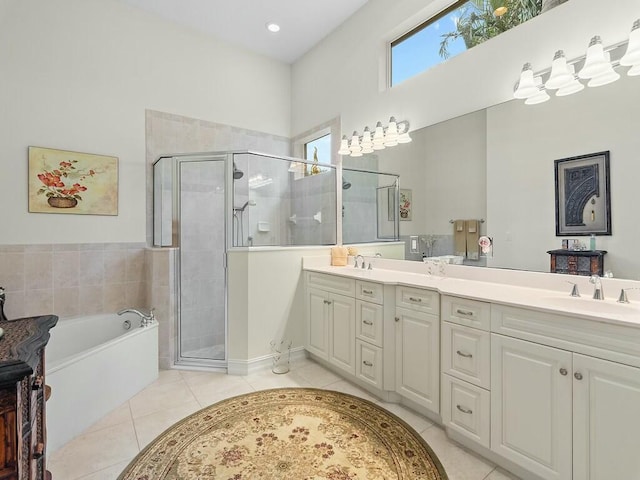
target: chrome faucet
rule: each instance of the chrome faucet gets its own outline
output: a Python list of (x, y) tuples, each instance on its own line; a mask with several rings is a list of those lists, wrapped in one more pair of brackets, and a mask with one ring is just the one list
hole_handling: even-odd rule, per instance
[(590, 278), (590, 283), (594, 284), (594, 289), (593, 296), (592, 298), (596, 300), (604, 300), (604, 294), (600, 276), (596, 274), (597, 275), (592, 275)]
[(364, 269), (365, 267), (365, 260), (363, 256), (359, 254), (355, 257), (354, 264), (354, 268), (358, 268), (358, 258), (362, 259), (362, 264), (361, 268)]
[(155, 320), (154, 312), (154, 308), (151, 308), (148, 315), (136, 309), (131, 308), (127, 309), (119, 310), (118, 315), (122, 315), (126, 313), (133, 313), (137, 315), (141, 318), (141, 322), (140, 326), (145, 327), (151, 325)]

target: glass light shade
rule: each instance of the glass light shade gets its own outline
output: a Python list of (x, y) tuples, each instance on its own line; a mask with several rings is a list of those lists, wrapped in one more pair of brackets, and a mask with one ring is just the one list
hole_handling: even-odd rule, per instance
[(574, 81), (574, 74), (569, 70), (563, 50), (558, 50), (555, 54), (552, 64), (550, 76), (545, 85), (545, 89), (559, 89), (569, 84)]
[(369, 148), (371, 147), (373, 143), (371, 133), (369, 129), (369, 127), (365, 127), (362, 138), (361, 142), (361, 146), (364, 148)]
[(343, 135), (338, 153), (340, 155), (346, 155), (350, 154), (350, 148), (349, 150), (348, 140), (346, 135)]
[(362, 156), (361, 152), (362, 148), (361, 148), (358, 135), (356, 131), (354, 131), (351, 140), (349, 148), (351, 157), (352, 156)]
[(613, 69), (608, 59), (606, 58), (601, 39), (599, 36), (594, 36), (591, 40), (587, 51), (584, 65), (578, 75), (582, 79), (589, 79), (606, 73)]
[(640, 64), (636, 65), (627, 71), (627, 75), (630, 76), (636, 76), (640, 75)]
[(361, 153), (366, 154), (374, 152), (373, 145), (371, 144), (367, 146), (362, 145)]
[(533, 105), (543, 103), (549, 100), (551, 98), (550, 97), (544, 89), (539, 89), (538, 93), (526, 99), (524, 103), (527, 105)]
[(384, 143), (384, 131), (381, 122), (377, 122), (373, 137), (373, 150), (381, 150), (385, 148)]
[(514, 98), (521, 99), (525, 99), (537, 94), (539, 90), (534, 78), (532, 68), (530, 63), (524, 63), (519, 80), (517, 86), (514, 92)]
[(636, 66), (640, 64), (640, 18), (634, 22), (634, 23), (630, 34), (626, 52), (620, 60), (620, 65), (625, 66)]
[(397, 143), (400, 144), (410, 143), (412, 140), (408, 132), (403, 132), (405, 133), (402, 133), (398, 136)]
[(587, 86), (592, 87), (596, 87), (600, 86), (607, 85), (616, 81), (620, 78), (620, 75), (611, 68), (611, 70), (595, 77), (591, 78), (587, 84)]
[(574, 78), (572, 82), (564, 86), (556, 91), (556, 96), (567, 96), (584, 90), (585, 86), (575, 78)]

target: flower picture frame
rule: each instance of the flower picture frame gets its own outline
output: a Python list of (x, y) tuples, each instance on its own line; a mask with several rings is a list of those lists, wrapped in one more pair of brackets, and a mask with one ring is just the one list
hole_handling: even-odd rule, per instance
[(412, 191), (409, 189), (399, 189), (399, 215), (401, 221), (412, 221)]
[(30, 146), (28, 150), (28, 204), (29, 212), (38, 213), (80, 214), (99, 215), (118, 215), (118, 161), (117, 157)]

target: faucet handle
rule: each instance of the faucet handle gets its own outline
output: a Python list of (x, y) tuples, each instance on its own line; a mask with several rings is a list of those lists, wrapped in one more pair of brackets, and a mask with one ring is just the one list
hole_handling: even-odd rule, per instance
[(640, 288), (635, 287), (631, 287), (629, 288), (622, 288), (619, 295), (617, 302), (620, 303), (626, 303), (626, 304), (630, 303), (627, 296), (627, 290), (636, 290)]
[(572, 284), (572, 289), (570, 295), (572, 297), (579, 297), (581, 296), (579, 292), (577, 283), (568, 281), (566, 282)]

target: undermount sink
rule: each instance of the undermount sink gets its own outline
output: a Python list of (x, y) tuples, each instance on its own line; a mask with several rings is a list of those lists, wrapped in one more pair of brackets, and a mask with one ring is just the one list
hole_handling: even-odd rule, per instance
[(608, 314), (640, 315), (640, 304), (626, 303), (619, 303), (612, 299), (600, 300), (596, 300), (589, 297), (553, 296), (551, 297), (543, 297), (544, 304), (550, 306), (570, 310), (577, 310), (595, 314), (610, 313)]

